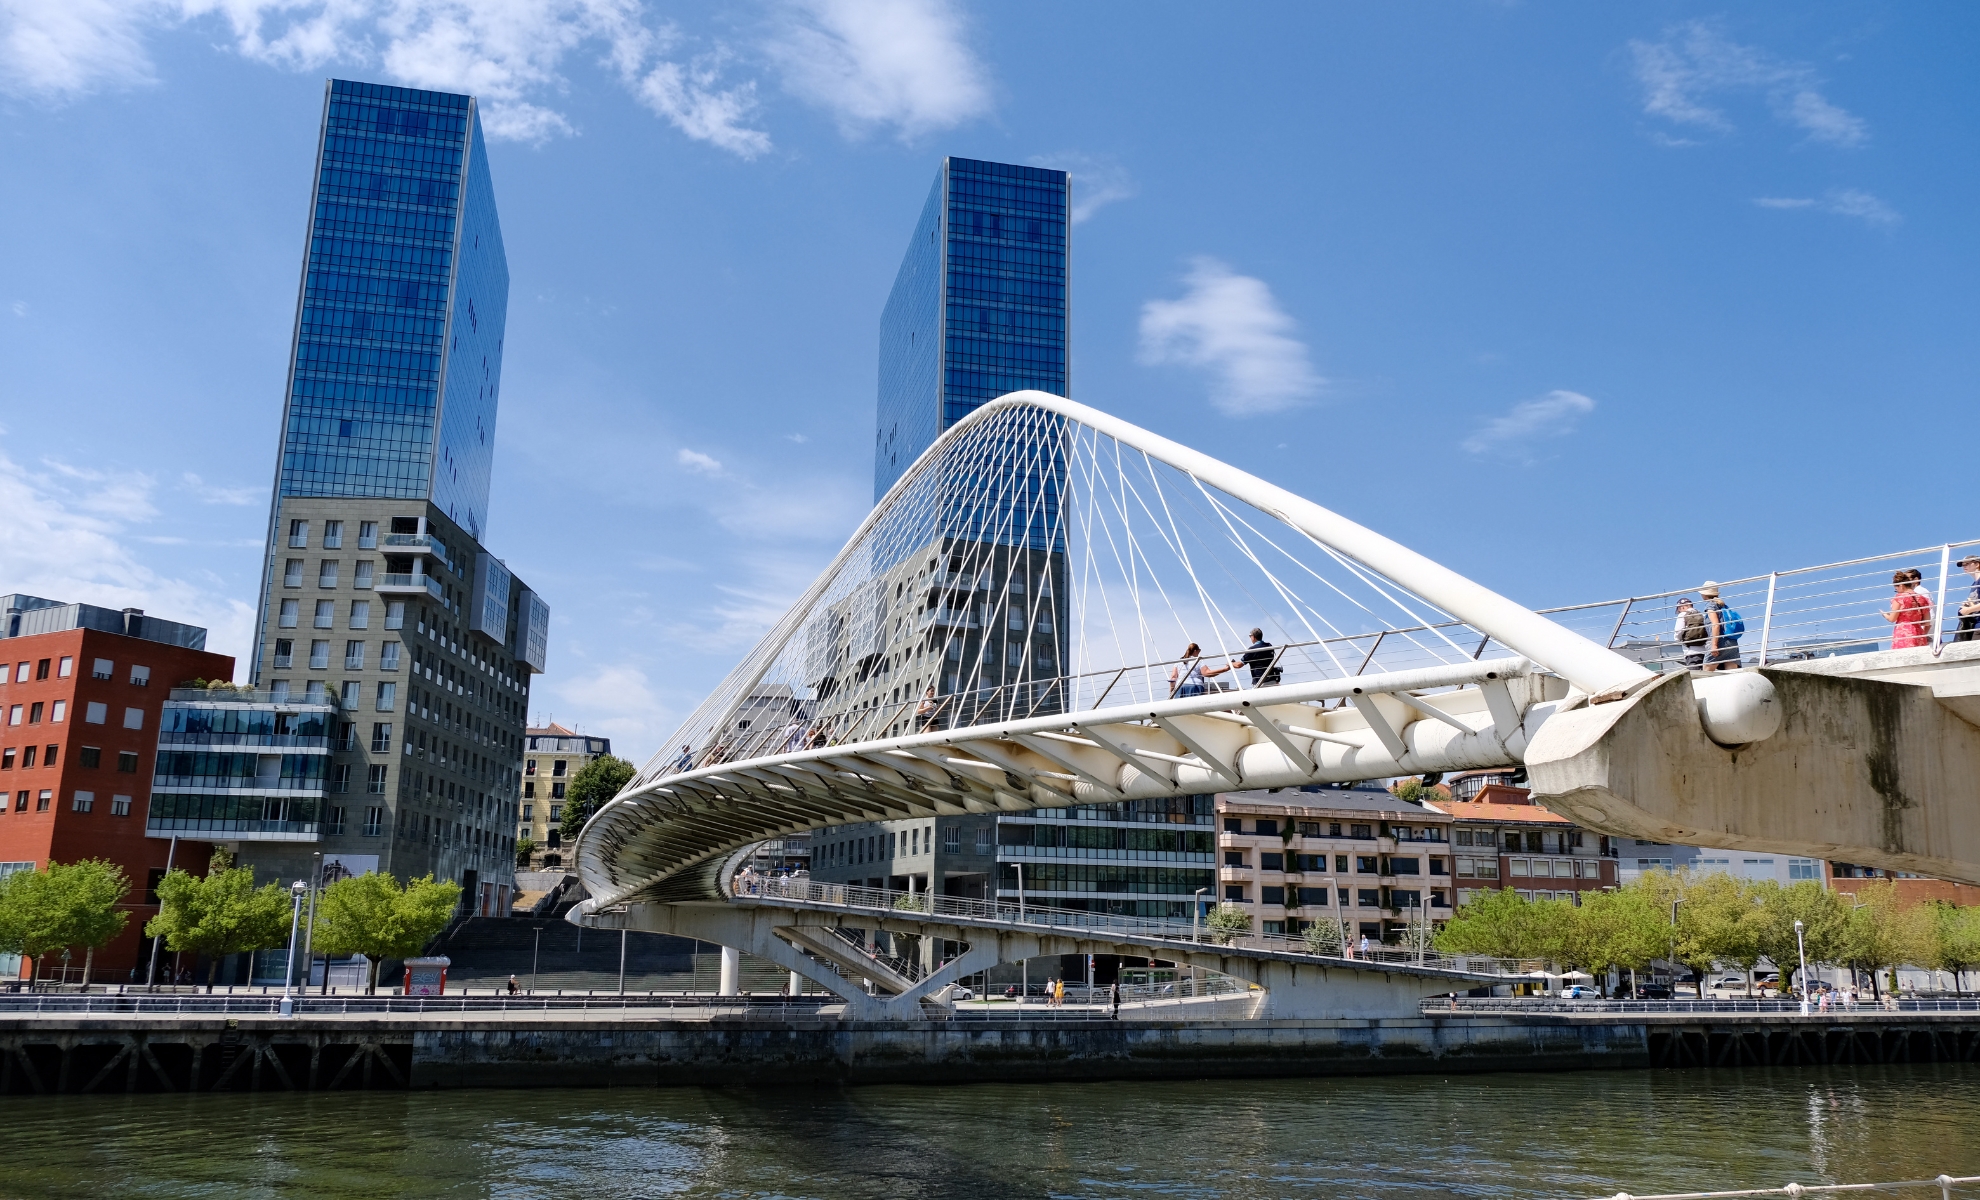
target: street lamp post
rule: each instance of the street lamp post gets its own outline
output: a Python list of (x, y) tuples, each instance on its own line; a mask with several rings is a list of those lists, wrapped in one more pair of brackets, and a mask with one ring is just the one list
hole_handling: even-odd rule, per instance
[(540, 943), (542, 927), (539, 923), (535, 930), (535, 937), (532, 958), (532, 967), (530, 991), (532, 995), (537, 985), (538, 966), (540, 959)]
[(1800, 1015), (1808, 1015), (1810, 1011), (1807, 982), (1807, 966), (1804, 935), (1805, 927), (1803, 921), (1798, 919), (1793, 923), (1797, 939), (1797, 946), (1800, 963)]
[[(1669, 961), (1672, 967), (1671, 978), (1671, 998), (1675, 1001), (1676, 977), (1676, 968), (1678, 964), (1675, 958), (1675, 931), (1677, 922), (1678, 908), (1684, 901), (1683, 896), (1673, 899), (1671, 906), (1671, 911), (1669, 941)], [(1699, 988), (1699, 995), (1702, 1000), (1702, 981)]]
[(280, 1006), (280, 1016), (291, 1018), (294, 1014), (294, 972), (301, 911), (304, 898), (310, 887), (304, 880), (297, 880), (291, 885), (292, 903), (292, 928), (289, 942), (284, 991)]
[[(156, 968), (158, 964), (160, 946), (163, 940), (162, 936), (153, 939), (146, 981), (148, 987), (155, 987)], [(168, 848), (168, 856), (165, 870), (168, 875), (172, 871), (178, 837), (174, 833)], [(159, 908), (162, 915), (162, 900)]]
[(1211, 889), (1205, 888), (1195, 889), (1192, 910), (1192, 944), (1196, 943), (1201, 939), (1198, 932), (1203, 906), (1202, 896)]
[[(303, 990), (306, 995), (308, 974), (313, 961), (313, 935), (315, 911), (317, 906), (317, 894), (321, 886), (323, 855), (317, 851), (313, 856), (313, 867), (309, 895), (309, 923), (304, 928), (304, 977)], [(324, 983), (324, 995), (328, 993), (329, 978), (328, 960), (326, 956)]]

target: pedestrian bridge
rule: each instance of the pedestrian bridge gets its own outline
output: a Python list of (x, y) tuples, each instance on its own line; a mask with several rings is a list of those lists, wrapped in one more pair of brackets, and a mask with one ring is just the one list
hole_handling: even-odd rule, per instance
[[(1964, 641), (1946, 607), (1965, 591), (1952, 546), (1722, 582), (1745, 630), (1705, 647), (1677, 641), (1673, 607), (1681, 591), (1537, 613), (1288, 490), (1082, 404), (1023, 391), (987, 404), (945, 432), (880, 502), (834, 561), (624, 790), (589, 821), (576, 846), (577, 869), (593, 898), (573, 919), (631, 905), (655, 923), (666, 904), (746, 910), (724, 887), (723, 865), (760, 840), (847, 823), (1120, 803), (1243, 788), (1278, 788), (1524, 766), (1540, 801), (1595, 829), (1659, 841), (1792, 853), (1980, 882), (1980, 642)], [(1897, 626), (1884, 619), (1893, 565), (1918, 567), (1933, 606), (1925, 619)], [(1321, 466), (1320, 485), (1378, 502), (1389, 481)], [(1684, 669), (1705, 650), (1722, 665), (1708, 674)]]

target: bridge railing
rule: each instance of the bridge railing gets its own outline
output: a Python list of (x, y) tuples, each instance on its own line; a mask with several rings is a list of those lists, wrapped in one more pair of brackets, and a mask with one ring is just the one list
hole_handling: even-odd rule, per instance
[[(1502, 1013), (1509, 1014), (1549, 1013), (1595, 1015), (1626, 1013), (1658, 1014), (1717, 1013), (1800, 1014), (1801, 1002), (1795, 999), (1657, 1000), (1608, 1000), (1555, 997), (1433, 997), (1420, 1002), (1425, 1015)], [(1957, 998), (1886, 998), (1880, 1001), (1867, 1000), (1857, 1004), (1834, 1004), (1826, 1008), (1811, 1002), (1808, 1015), (1823, 1017), (1865, 1016), (1880, 1013), (1967, 1013), (1980, 1012), (1980, 997)]]
[(840, 910), (854, 916), (903, 918), (909, 920), (948, 918), (960, 921), (1102, 936), (1111, 934), (1172, 942), (1184, 946), (1223, 947), (1353, 963), (1419, 967), (1492, 975), (1519, 975), (1529, 964), (1480, 956), (1451, 956), (1426, 949), (1410, 950), (1387, 947), (1360, 950), (1350, 945), (1344, 952), (1319, 953), (1301, 937), (1219, 930), (1171, 919), (1107, 913), (1000, 900), (986, 900), (817, 881), (802, 878), (737, 875), (731, 883), (736, 898), (792, 902), (810, 907)]

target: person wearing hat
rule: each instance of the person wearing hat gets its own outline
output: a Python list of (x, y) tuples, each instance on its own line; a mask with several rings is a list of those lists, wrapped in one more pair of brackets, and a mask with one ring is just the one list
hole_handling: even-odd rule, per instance
[(1701, 670), (1704, 664), (1706, 646), (1710, 633), (1709, 623), (1704, 613), (1698, 611), (1690, 597), (1682, 597), (1676, 602), (1674, 632), (1675, 640), (1679, 643), (1686, 668), (1693, 671)]
[(1969, 554), (1958, 562), (1958, 566), (1966, 571), (1973, 581), (1967, 599), (1960, 604), (1957, 610), (1958, 622), (1954, 640), (1959, 641), (1980, 640), (1980, 554)]
[(1743, 620), (1735, 610), (1721, 600), (1719, 584), (1708, 580), (1700, 590), (1709, 632), (1705, 648), (1703, 671), (1710, 672), (1737, 669), (1741, 661), (1738, 641), (1744, 630)]

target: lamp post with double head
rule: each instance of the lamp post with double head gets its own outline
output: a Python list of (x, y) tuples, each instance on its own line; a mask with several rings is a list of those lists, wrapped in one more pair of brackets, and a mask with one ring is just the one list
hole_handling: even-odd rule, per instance
[(297, 880), (291, 885), (292, 903), (292, 928), (289, 942), (284, 990), (280, 1006), (280, 1016), (291, 1018), (294, 1014), (294, 980), (297, 945), (303, 901), (309, 890), (309, 884), (303, 880)]
[(1810, 1009), (1808, 989), (1807, 962), (1805, 948), (1805, 926), (1802, 920), (1796, 919), (1793, 926), (1796, 934), (1798, 954), (1800, 962), (1799, 978), (1800, 1000), (1800, 1015), (1809, 1015)]

